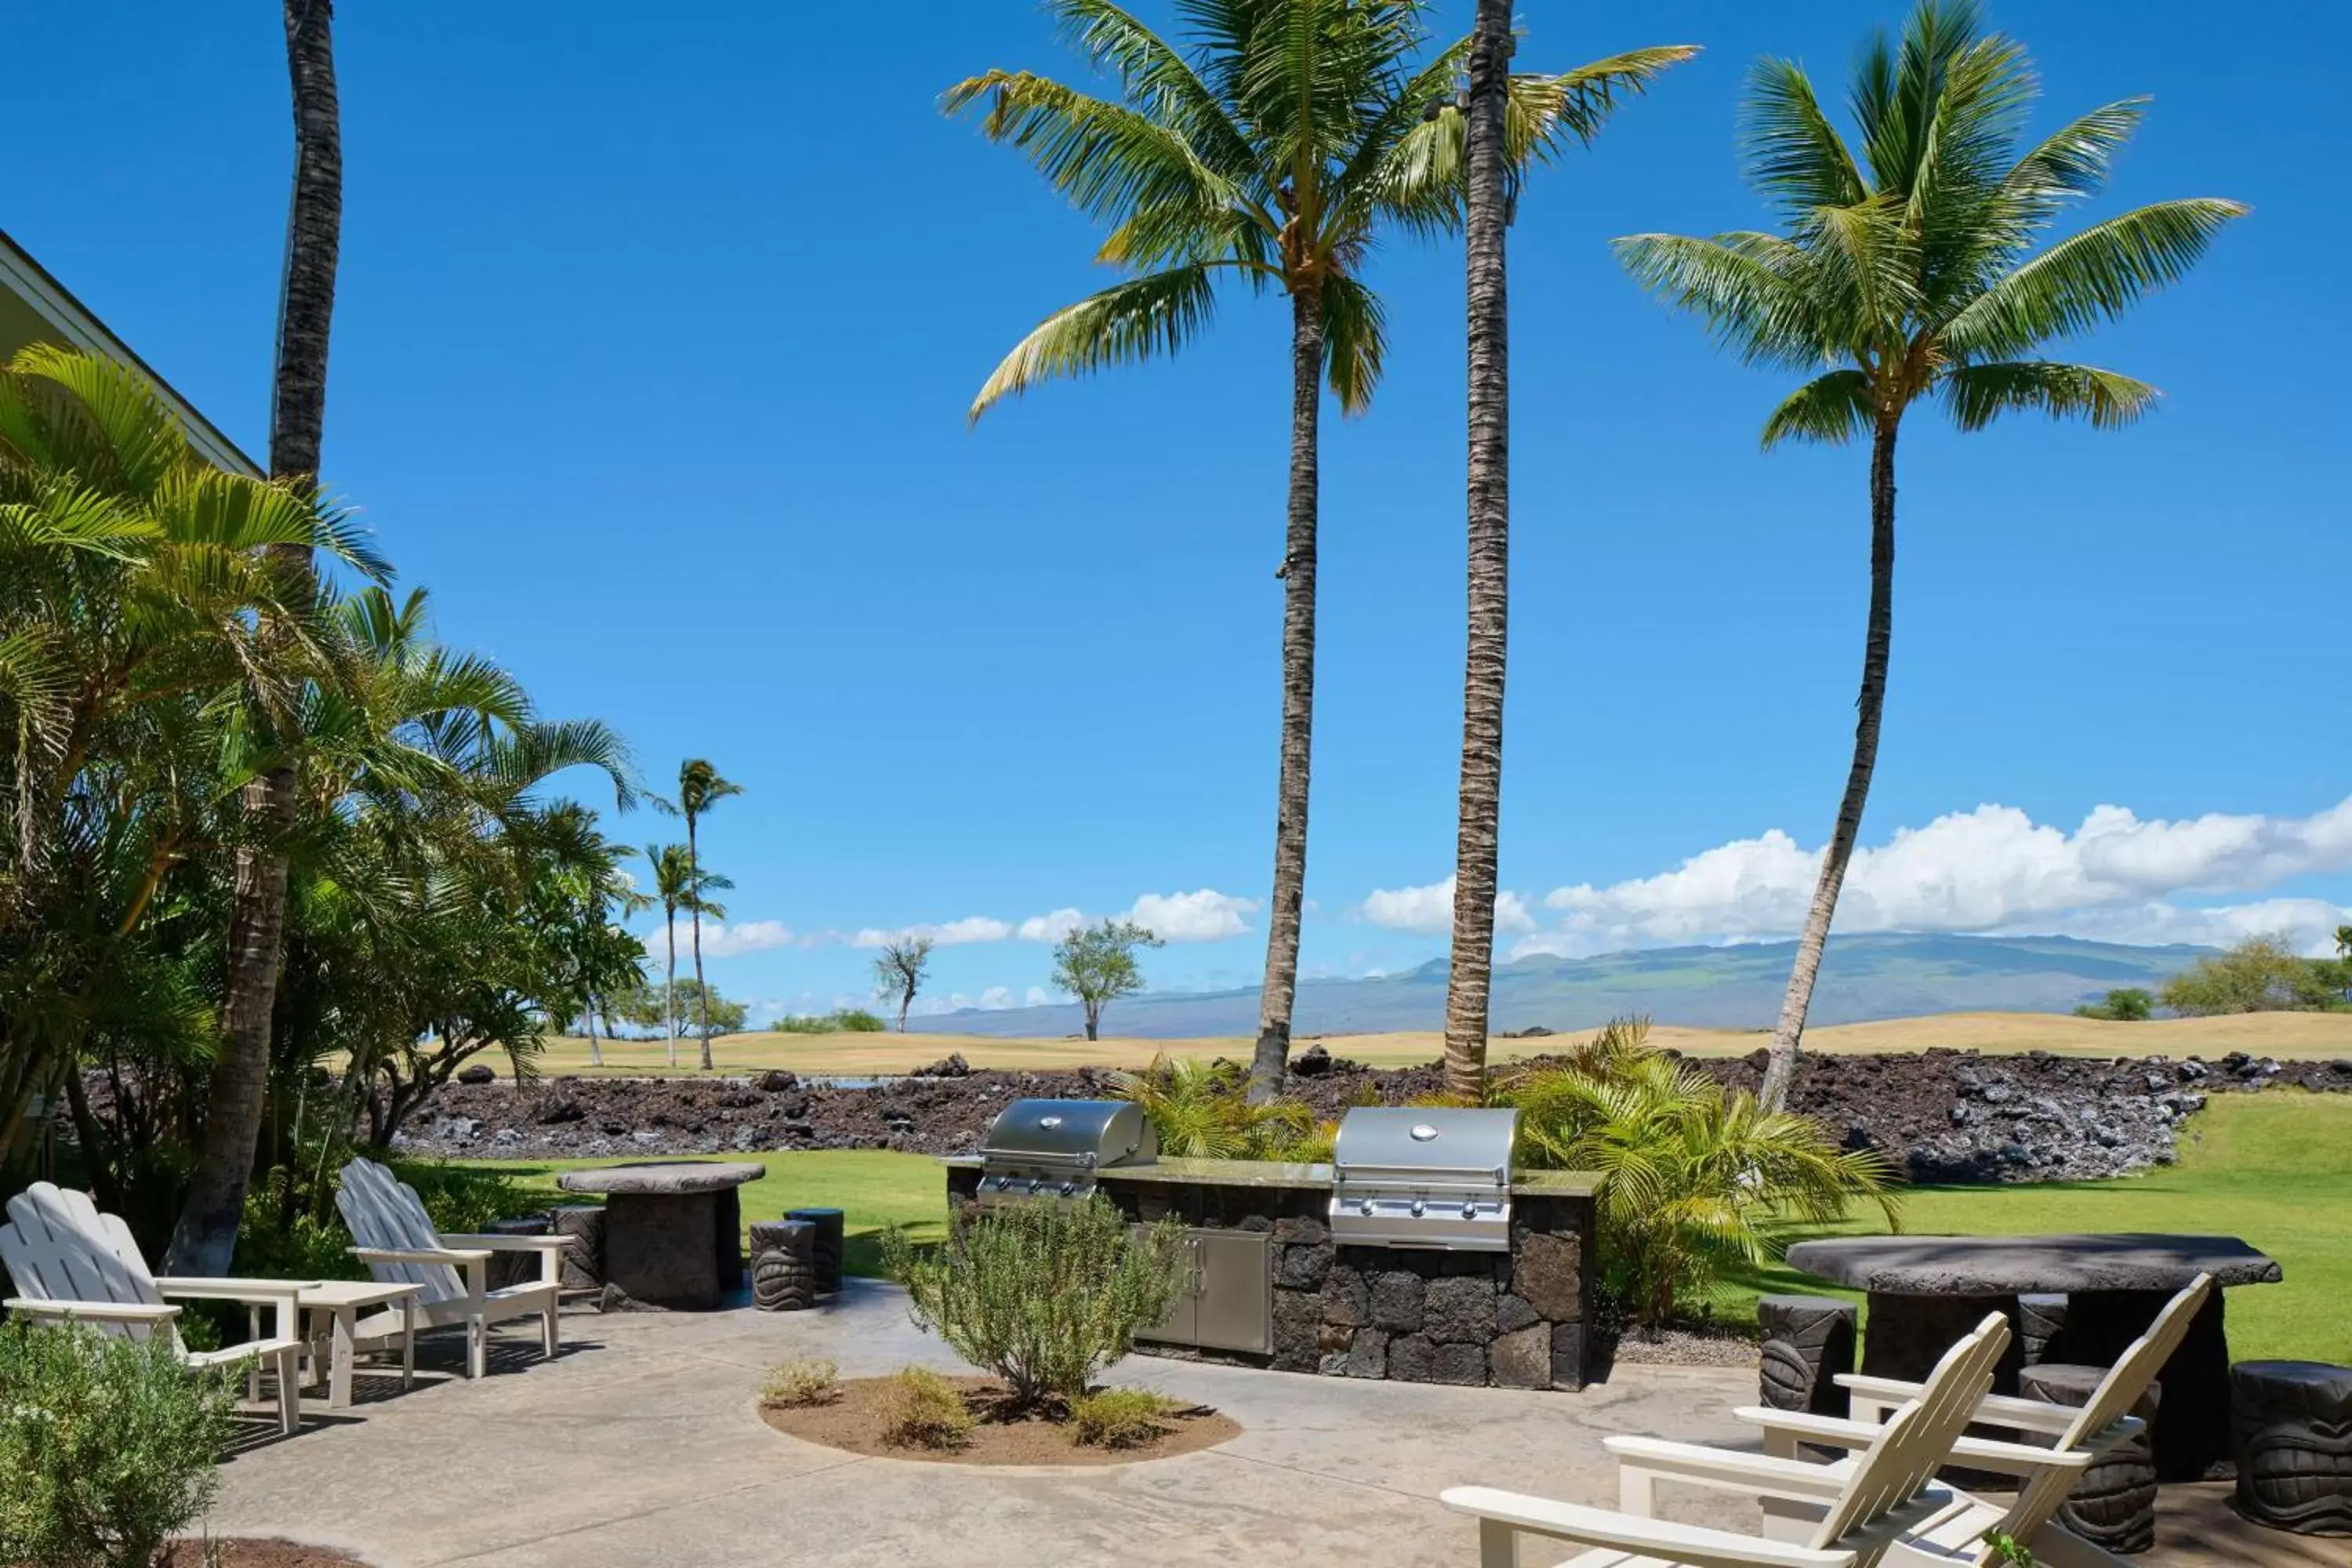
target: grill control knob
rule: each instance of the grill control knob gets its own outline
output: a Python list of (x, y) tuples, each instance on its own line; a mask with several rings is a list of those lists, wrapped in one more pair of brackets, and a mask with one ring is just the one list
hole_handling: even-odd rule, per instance
[(1368, 1218), (1375, 1214), (1375, 1203), (1369, 1198), (1361, 1201), (1359, 1206), (1360, 1214)]
[(1032, 1178), (1028, 1183), (1028, 1192), (1033, 1194), (1041, 1191), (1044, 1185), (1043, 1178)]
[(1074, 1193), (1076, 1185), (1075, 1181), (1064, 1181), (1060, 1185), (1059, 1189), (1060, 1194), (1066, 1197)]
[(1474, 1202), (1465, 1202), (1462, 1206), (1461, 1213), (1462, 1218), (1465, 1220), (1475, 1220), (1477, 1216), (1477, 1205)]
[(1417, 1218), (1424, 1216), (1426, 1210), (1426, 1205), (1424, 1201), (1417, 1198), (1411, 1205), (1410, 1211), (1412, 1216)]

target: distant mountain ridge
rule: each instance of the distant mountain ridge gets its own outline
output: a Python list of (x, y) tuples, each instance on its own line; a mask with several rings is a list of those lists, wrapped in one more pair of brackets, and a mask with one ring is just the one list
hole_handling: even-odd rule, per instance
[[(2139, 946), (2054, 936), (1998, 937), (1893, 933), (1832, 937), (1808, 1020), (1822, 1025), (1959, 1011), (2066, 1012), (2118, 986), (2156, 987), (2214, 949), (2185, 945)], [(1625, 951), (1577, 960), (1538, 955), (1496, 967), (1489, 1019), (1496, 1032), (1539, 1026), (1558, 1030), (1592, 1027), (1616, 1016), (1643, 1012), (1663, 1025), (1769, 1029), (1776, 1018), (1796, 943), (1781, 942)], [(1370, 978), (1307, 980), (1300, 984), (1294, 1022), (1296, 1036), (1440, 1029), (1443, 1022), (1448, 961), (1439, 957), (1408, 973)], [(1255, 1034), (1258, 992), (1252, 989), (1152, 993), (1118, 1001), (1106, 1012), (1105, 1029), (1123, 1037), (1167, 1038)], [(1083, 1018), (1076, 1004), (994, 1010), (965, 1009), (925, 1018), (926, 1030), (988, 1037), (1053, 1037), (1078, 1033)]]

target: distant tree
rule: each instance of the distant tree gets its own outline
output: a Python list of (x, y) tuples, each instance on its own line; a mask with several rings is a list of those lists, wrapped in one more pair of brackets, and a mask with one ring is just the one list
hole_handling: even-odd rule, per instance
[(749, 1006), (687, 977), (666, 984), (643, 985), (625, 992), (616, 992), (607, 1002), (613, 1015), (635, 1026), (650, 1030), (680, 1031), (694, 1038), (701, 1028), (709, 1027), (714, 1036), (741, 1032), (745, 1026)]
[(2077, 1016), (2116, 1021), (2144, 1021), (2151, 1016), (2156, 999), (2153, 994), (2142, 987), (2111, 989), (2101, 1003), (2078, 1005), (2075, 1011)]
[[(664, 910), (666, 965), (664, 996), (677, 994), (676, 958), (674, 928), (677, 912), (688, 910), (698, 919), (706, 912), (715, 919), (725, 919), (726, 909), (708, 897), (711, 891), (732, 887), (730, 880), (716, 873), (700, 871), (694, 864), (688, 846), (673, 844), (646, 847), (645, 854), (655, 876), (655, 897)], [(667, 1014), (664, 1026), (668, 1044), (667, 1061), (671, 1068), (677, 1066), (677, 1019), (674, 1011)], [(709, 1060), (706, 1032), (704, 1057), (706, 1068)]]
[(873, 963), (877, 995), (887, 1001), (895, 996), (898, 1001), (898, 1032), (905, 1032), (908, 1010), (925, 975), (933, 943), (930, 938), (910, 937), (887, 942)]
[(2163, 1005), (2179, 1015), (2193, 1016), (2273, 1011), (2326, 1011), (2344, 1008), (2339, 963), (2301, 957), (2282, 934), (2249, 936), (2224, 952), (2205, 959), (2165, 984), (2161, 995)]
[[(721, 800), (742, 793), (742, 787), (722, 777), (709, 760), (697, 758), (682, 763), (679, 774), (677, 808), (685, 820), (688, 834), (687, 857), (689, 874), (700, 879), (697, 832), (699, 818)], [(691, 909), (692, 953), (695, 976), (698, 986), (704, 977), (698, 928), (703, 909), (697, 905)], [(711, 1021), (707, 1015), (700, 1016), (702, 1047), (700, 1067), (707, 1072), (714, 1067), (710, 1050)], [(714, 909), (709, 911), (716, 918), (723, 918), (723, 911)]]
[(1084, 1008), (1086, 1038), (1097, 1040), (1101, 1010), (1108, 1003), (1140, 989), (1144, 983), (1135, 954), (1139, 948), (1163, 946), (1161, 939), (1139, 923), (1105, 920), (1092, 927), (1072, 928), (1055, 949), (1052, 982), (1056, 989), (1078, 998)]

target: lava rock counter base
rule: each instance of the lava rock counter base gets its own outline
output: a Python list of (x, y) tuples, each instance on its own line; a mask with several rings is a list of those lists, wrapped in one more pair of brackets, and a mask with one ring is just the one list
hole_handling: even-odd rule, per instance
[[(1139, 1224), (1175, 1218), (1191, 1226), (1267, 1233), (1272, 1252), (1272, 1352), (1265, 1356), (1140, 1343), (1138, 1352), (1328, 1376), (1534, 1389), (1580, 1389), (1590, 1367), (1589, 1304), (1594, 1300), (1594, 1205), (1585, 1195), (1515, 1194), (1512, 1252), (1455, 1252), (1338, 1245), (1327, 1226), (1328, 1181), (1279, 1185), (1123, 1180), (1108, 1170), (1098, 1176), (1102, 1192)], [(945, 1173), (950, 1211), (969, 1220), (980, 1177), (977, 1166), (950, 1165)]]

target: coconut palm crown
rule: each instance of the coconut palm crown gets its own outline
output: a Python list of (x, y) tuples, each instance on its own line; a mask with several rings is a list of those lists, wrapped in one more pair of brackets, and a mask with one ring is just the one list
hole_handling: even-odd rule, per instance
[(1617, 240), (1618, 256), (1634, 279), (1669, 304), (1704, 318), (1719, 342), (1750, 363), (1810, 375), (1765, 420), (1761, 443), (1872, 441), (1873, 587), (1853, 761), (1776, 1032), (1763, 1098), (1768, 1109), (1783, 1104), (1813, 982), (1874, 764), (1890, 644), (1896, 434), (1908, 408), (1933, 396), (1962, 431), (1976, 431), (2008, 411), (2031, 411), (2116, 429), (2142, 416), (2159, 394), (2150, 385), (2108, 368), (2040, 357), (2043, 346), (2119, 317), (2148, 292), (2183, 277), (2243, 205), (2210, 196), (2162, 202), (2108, 217), (2053, 244), (2043, 244), (2062, 211), (2099, 191), (2148, 106), (2142, 97), (2095, 108), (2028, 146), (2022, 133), (2038, 86), (2022, 47), (1986, 29), (1976, 0), (1919, 0), (1897, 42), (1880, 36), (1858, 58), (1847, 103), (1859, 141), (1843, 138), (1797, 63), (1768, 58), (1754, 67), (1741, 133), (1749, 181), (1782, 220), (1783, 233), (1730, 232), (1708, 239), (1648, 233)]
[[(1283, 704), (1274, 874), (1253, 1093), (1271, 1096), (1287, 1054), (1303, 899), (1311, 732), (1320, 389), (1326, 383), (1348, 414), (1366, 408), (1381, 374), (1386, 314), (1360, 272), (1383, 228), (1429, 235), (1458, 232), (1464, 217), (1465, 128), (1458, 100), (1471, 39), (1430, 51), (1421, 0), (1173, 0), (1183, 47), (1170, 43), (1110, 0), (1046, 0), (1066, 37), (1116, 88), (1101, 97), (1027, 71), (992, 69), (952, 86), (941, 100), (948, 114), (978, 113), (984, 135), (1023, 150), (1052, 185), (1108, 231), (1094, 259), (1123, 274), (1118, 281), (1051, 314), (1007, 353), (976, 395), (971, 418), (1041, 381), (1171, 353), (1200, 336), (1210, 324), (1222, 284), (1286, 293), (1292, 303), (1291, 452), (1284, 554)], [(1677, 47), (1633, 50), (1558, 75), (1512, 76), (1505, 130), (1508, 179), (1591, 138), (1622, 100), (1694, 50)]]

